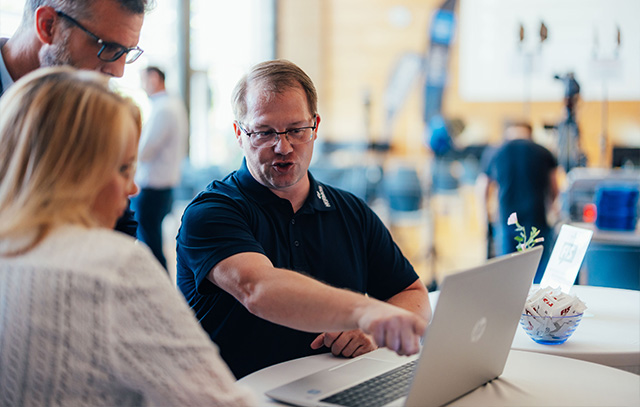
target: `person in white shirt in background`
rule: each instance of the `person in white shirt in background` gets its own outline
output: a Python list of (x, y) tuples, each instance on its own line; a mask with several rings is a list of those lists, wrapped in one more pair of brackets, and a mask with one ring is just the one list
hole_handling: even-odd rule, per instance
[(140, 193), (132, 199), (132, 204), (138, 224), (137, 235), (138, 239), (147, 244), (163, 267), (167, 270), (167, 263), (163, 252), (162, 223), (165, 216), (171, 212), (173, 201), (173, 188), (179, 184), (181, 163), (186, 154), (186, 149), (188, 134), (188, 115), (182, 100), (167, 93), (165, 85), (165, 73), (157, 67), (149, 66), (141, 72), (141, 85), (150, 99), (151, 109), (150, 114), (143, 127), (139, 148), (138, 165), (135, 180), (140, 189)]

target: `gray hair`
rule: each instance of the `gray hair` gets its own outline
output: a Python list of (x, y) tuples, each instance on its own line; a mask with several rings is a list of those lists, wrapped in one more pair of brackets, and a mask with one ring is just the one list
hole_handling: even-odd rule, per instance
[[(32, 21), (36, 10), (42, 6), (50, 6), (57, 10), (62, 10), (73, 15), (76, 18), (85, 18), (90, 17), (90, 6), (97, 0), (26, 0), (23, 15), (23, 21)], [(113, 1), (120, 5), (125, 10), (135, 14), (142, 14), (151, 10), (155, 5), (155, 0), (103, 0), (106, 1)]]

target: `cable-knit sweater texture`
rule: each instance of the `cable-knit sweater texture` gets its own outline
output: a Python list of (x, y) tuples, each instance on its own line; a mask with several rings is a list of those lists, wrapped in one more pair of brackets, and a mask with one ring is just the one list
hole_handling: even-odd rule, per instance
[(200, 327), (189, 308), (147, 248), (127, 236), (105, 229), (88, 229), (76, 226), (66, 226), (57, 229), (33, 249), (22, 255), (14, 257), (0, 257), (0, 406), (171, 406), (239, 406), (256, 404), (249, 391), (239, 386), (220, 357), (217, 349)]

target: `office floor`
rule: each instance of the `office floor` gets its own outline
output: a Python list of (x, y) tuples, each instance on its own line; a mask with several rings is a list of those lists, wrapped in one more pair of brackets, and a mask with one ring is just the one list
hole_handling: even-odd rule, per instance
[[(387, 225), (400, 248), (413, 265), (423, 282), (428, 285), (435, 281), (440, 282), (445, 275), (479, 264), (485, 260), (486, 244), (484, 229), (479, 221), (477, 204), (472, 186), (462, 186), (452, 193), (434, 195), (424, 203), (421, 210), (407, 214), (391, 215), (383, 209), (374, 207)], [(175, 281), (176, 266), (175, 241), (185, 203), (178, 203), (171, 214), (166, 217), (163, 225), (165, 253), (172, 281)]]

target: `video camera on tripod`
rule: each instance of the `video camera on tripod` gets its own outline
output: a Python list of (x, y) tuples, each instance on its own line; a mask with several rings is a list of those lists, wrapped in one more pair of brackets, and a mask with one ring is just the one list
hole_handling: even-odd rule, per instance
[(575, 108), (576, 103), (580, 92), (580, 86), (576, 80), (573, 72), (570, 72), (563, 76), (559, 75), (554, 75), (554, 79), (560, 80), (563, 82), (565, 89), (564, 97), (564, 101), (567, 111), (568, 116), (572, 118), (574, 116)]

